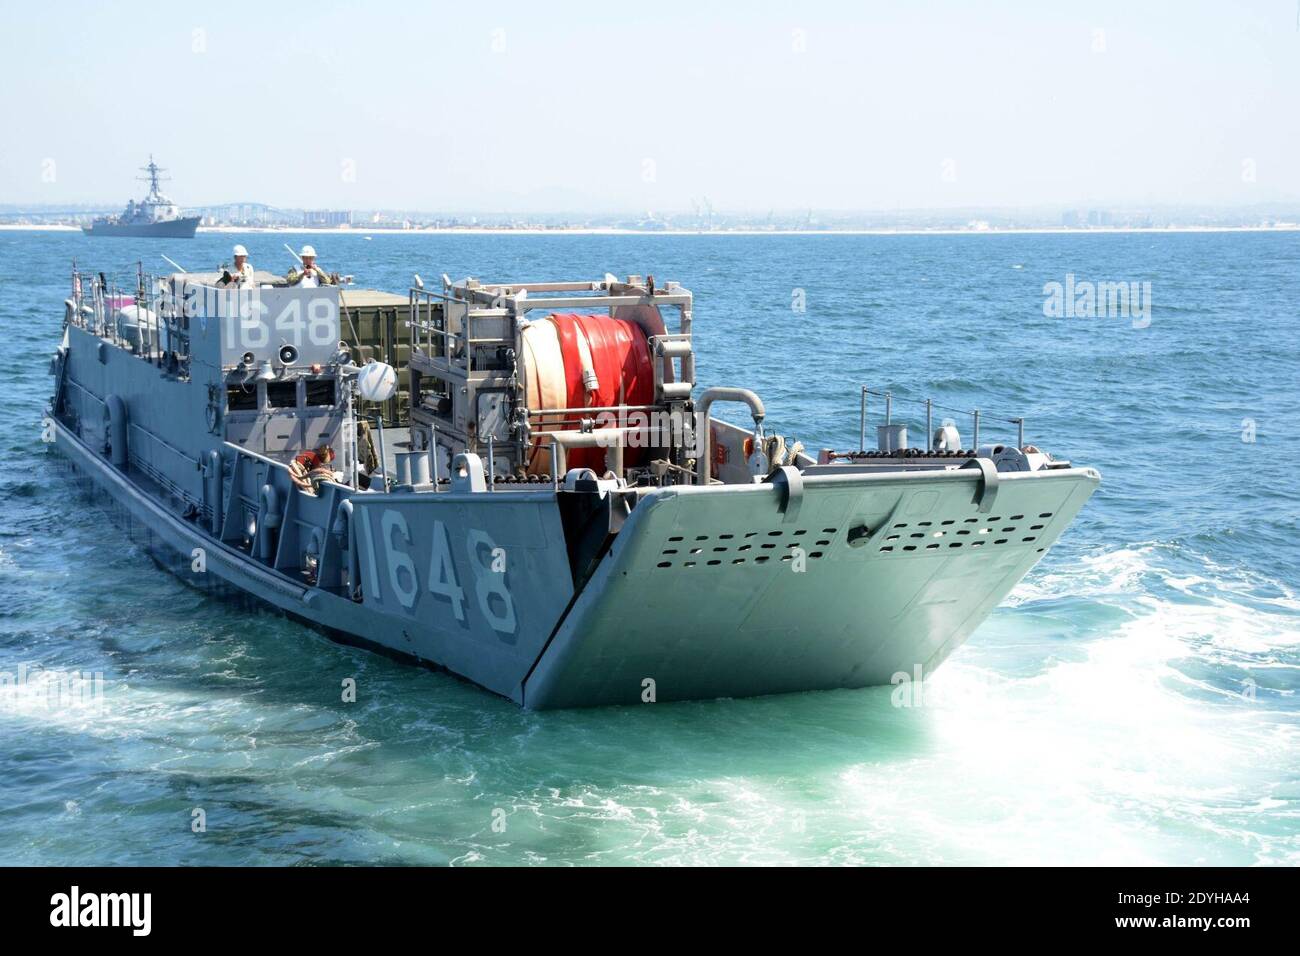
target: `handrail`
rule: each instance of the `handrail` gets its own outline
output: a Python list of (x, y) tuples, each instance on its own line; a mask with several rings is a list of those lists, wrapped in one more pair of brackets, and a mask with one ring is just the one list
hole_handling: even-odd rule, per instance
[[(926, 410), (926, 451), (932, 450), (934, 433), (932, 417), (933, 409), (938, 409), (972, 416), (973, 428), (973, 448), (979, 448), (980, 424), (985, 417), (979, 408), (971, 409), (962, 409), (938, 403), (928, 397), (924, 399), (911, 399), (915, 403), (924, 405)], [(892, 390), (876, 390), (863, 385), (861, 389), (860, 404), (860, 452), (865, 452), (867, 420), (867, 395), (875, 395), (883, 398), (885, 402), (885, 425), (892, 424), (892, 412), (894, 396)], [(1021, 416), (1005, 418), (996, 417), (991, 420), (1017, 425), (1017, 448), (1024, 448), (1024, 430), (1025, 418)]]
[[(118, 284), (118, 277), (98, 272), (83, 272), (74, 265), (70, 301), (74, 307), (68, 322), (121, 348), (129, 348), (140, 358), (163, 369), (169, 352), (176, 357), (175, 373), (183, 376), (188, 374), (190, 361), (190, 331), (180, 316), (168, 314), (160, 306), (161, 296), (155, 289), (159, 280), (157, 276), (144, 273), (142, 267), (138, 267), (135, 289), (129, 290)], [(138, 340), (133, 342), (122, 335), (117, 323), (112, 320), (115, 309), (108, 306), (109, 301), (117, 302), (129, 298), (133, 305), (146, 311), (153, 319), (152, 323), (141, 322)], [(90, 316), (83, 315), (82, 309), (89, 306)], [(163, 348), (165, 335), (167, 348)]]
[(698, 483), (707, 486), (710, 482), (712, 462), (711, 431), (709, 411), (713, 403), (723, 401), (743, 403), (749, 407), (756, 429), (756, 438), (762, 439), (762, 424), (765, 418), (765, 408), (759, 396), (750, 389), (724, 386), (715, 386), (704, 390), (696, 406), (696, 413), (702, 421), (701, 432), (697, 440), (699, 451), (696, 466)]

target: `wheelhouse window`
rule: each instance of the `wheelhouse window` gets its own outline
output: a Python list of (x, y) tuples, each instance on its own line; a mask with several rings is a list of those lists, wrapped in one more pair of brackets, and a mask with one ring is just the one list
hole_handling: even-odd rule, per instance
[(276, 381), (267, 383), (267, 407), (272, 408), (293, 408), (297, 406), (297, 381)]
[(242, 385), (230, 385), (227, 389), (227, 411), (255, 411), (258, 405), (257, 387), (246, 388)]
[(306, 383), (306, 406), (331, 406), (335, 404), (334, 379), (308, 379)]

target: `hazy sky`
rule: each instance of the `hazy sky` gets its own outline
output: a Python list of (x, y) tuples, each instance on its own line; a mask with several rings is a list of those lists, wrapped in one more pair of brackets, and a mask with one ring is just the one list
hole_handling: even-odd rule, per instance
[(251, 199), (286, 206), (503, 211), (681, 211), (705, 196), (720, 210), (872, 209), (1103, 203), (1243, 203), (1300, 198), (1300, 1), (911, 3), (753, 2), (352, 3), (4, 2), (0, 43), (0, 202), (121, 202), (140, 189), (132, 179), (151, 151), (175, 178), (169, 190), (182, 206)]

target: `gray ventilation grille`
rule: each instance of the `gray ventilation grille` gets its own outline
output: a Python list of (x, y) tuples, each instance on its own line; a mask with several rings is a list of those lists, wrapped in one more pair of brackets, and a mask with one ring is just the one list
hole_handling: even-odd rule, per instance
[(792, 561), (794, 548), (804, 548), (808, 559), (821, 559), (832, 544), (838, 528), (824, 528), (819, 531), (815, 529), (752, 531), (706, 535), (679, 535), (668, 538), (664, 545), (657, 568), (674, 568), (715, 567), (725, 565), (760, 565), (775, 561)]

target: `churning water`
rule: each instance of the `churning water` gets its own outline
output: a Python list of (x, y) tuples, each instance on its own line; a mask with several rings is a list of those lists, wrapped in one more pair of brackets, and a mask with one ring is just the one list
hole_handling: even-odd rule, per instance
[[(1291, 456), (1300, 452), (1299, 239), (1292, 234), (861, 236), (314, 236), (323, 263), (368, 286), (404, 291), (412, 274), (527, 279), (650, 273), (695, 291), (700, 382), (754, 386), (767, 401), (771, 426), (813, 448), (857, 444), (858, 384), (892, 388), (919, 436), (924, 424), (901, 399), (924, 397), (985, 412), (984, 437), (1013, 437), (989, 419), (1025, 413), (1028, 441), (1102, 472), (1103, 485), (1058, 546), (929, 683), (920, 706), (896, 707), (892, 688), (532, 715), (456, 679), (334, 644), (302, 625), (199, 594), (162, 570), (91, 503), (39, 440), (71, 260), (130, 279), (137, 259), (162, 270), (162, 251), (191, 267), (213, 268), (238, 238), (260, 268), (287, 269), (282, 235), (202, 236), (191, 242), (95, 240), (72, 234), (0, 232), (0, 321), (8, 356), (0, 437), (0, 699), (0, 843), (6, 863), (146, 864), (353, 863), (1300, 863), (1300, 483)], [(1044, 285), (1150, 281), (1147, 318), (1046, 315)], [(60, 673), (103, 673), (102, 703), (59, 702)], [(358, 702), (341, 702), (341, 681), (356, 678)]]

